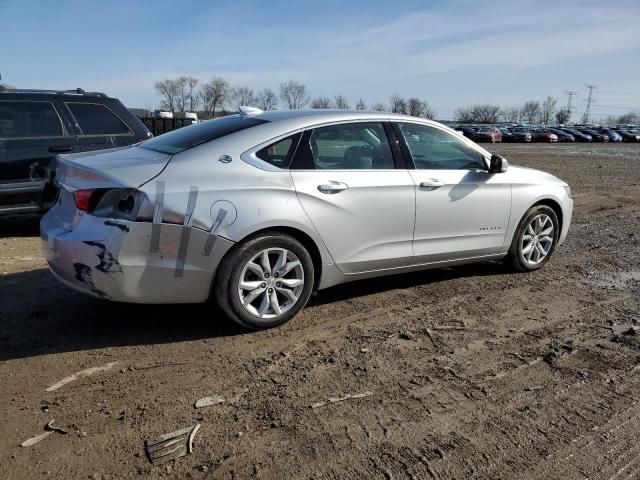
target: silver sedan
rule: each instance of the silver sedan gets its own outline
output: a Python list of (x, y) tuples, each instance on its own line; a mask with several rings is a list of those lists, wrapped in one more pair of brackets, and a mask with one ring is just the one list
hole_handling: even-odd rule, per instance
[(178, 303), (205, 302), (213, 297), (230, 318), (249, 328), (269, 328), (287, 322), (303, 308), (312, 292), (358, 279), (502, 258), (512, 267), (523, 272), (541, 268), (567, 236), (573, 205), (568, 184), (547, 173), (508, 165), (504, 158), (493, 155), (449, 128), (435, 122), (399, 115), (353, 111), (288, 111), (266, 112), (242, 106), (238, 114), (189, 126), (126, 148), (58, 157), (56, 181), (61, 191), (56, 206), (41, 219), (41, 235), (52, 274), (70, 287), (104, 299), (142, 303)]

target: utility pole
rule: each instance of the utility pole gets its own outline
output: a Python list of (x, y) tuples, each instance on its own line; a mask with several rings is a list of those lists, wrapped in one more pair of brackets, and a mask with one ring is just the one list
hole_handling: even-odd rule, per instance
[(593, 91), (599, 87), (596, 85), (585, 85), (586, 87), (589, 91), (588, 95), (587, 102), (584, 114), (583, 113), (582, 123), (588, 123), (590, 119), (590, 112), (591, 106), (593, 99)]
[(568, 97), (567, 110), (569, 119), (571, 118), (572, 112), (572, 98), (578, 93), (574, 91), (565, 91), (565, 94), (569, 96)]

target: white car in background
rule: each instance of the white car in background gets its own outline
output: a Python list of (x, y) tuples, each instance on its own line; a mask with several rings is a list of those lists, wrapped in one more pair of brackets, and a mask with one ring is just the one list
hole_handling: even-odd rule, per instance
[(552, 175), (527, 168), (508, 167), (506, 159), (492, 154), (446, 127), (433, 121), (379, 112), (304, 110), (266, 112), (242, 106), (239, 114), (195, 124), (123, 149), (59, 156), (56, 181), (62, 189), (57, 204), (41, 221), (41, 234), (47, 259), (54, 275), (70, 287), (109, 300), (143, 303), (207, 302), (212, 296), (232, 319), (249, 328), (273, 327), (289, 320), (305, 306), (312, 292), (358, 279), (502, 258), (517, 270), (528, 271), (542, 267), (567, 236), (573, 205), (569, 185)]

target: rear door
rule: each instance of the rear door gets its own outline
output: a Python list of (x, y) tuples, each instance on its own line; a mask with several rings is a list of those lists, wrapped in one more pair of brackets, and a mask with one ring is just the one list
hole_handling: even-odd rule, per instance
[(415, 195), (413, 182), (407, 170), (397, 167), (383, 122), (352, 122), (324, 126), (305, 132), (301, 140), (292, 165), (291, 175), (301, 204), (330, 252), (336, 264), (343, 272), (352, 273), (405, 266), (409, 264), (412, 254), (412, 240), (415, 215)]
[(36, 210), (40, 207), (47, 171), (56, 154), (78, 152), (77, 139), (63, 122), (54, 102), (45, 99), (35, 100), (0, 100), (0, 212), (10, 209), (27, 211)]
[(89, 151), (130, 145), (136, 142), (135, 134), (119, 116), (105, 104), (76, 101), (66, 101), (65, 105), (73, 119), (77, 128), (81, 133), (78, 138), (81, 151)]

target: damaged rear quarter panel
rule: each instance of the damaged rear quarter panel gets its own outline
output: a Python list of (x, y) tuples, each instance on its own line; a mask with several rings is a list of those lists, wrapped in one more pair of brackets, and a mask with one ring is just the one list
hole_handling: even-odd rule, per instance
[(52, 270), (68, 284), (80, 288), (101, 298), (134, 303), (194, 303), (207, 301), (215, 267), (233, 243), (217, 237), (213, 249), (209, 256), (203, 255), (204, 246), (209, 234), (197, 228), (191, 228), (182, 275), (175, 276), (183, 225), (162, 224), (158, 252), (150, 252), (151, 230), (152, 224), (147, 222), (131, 222), (119, 220), (108, 220), (84, 214), (73, 231), (59, 231), (43, 240), (47, 243), (48, 257)]

